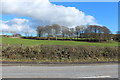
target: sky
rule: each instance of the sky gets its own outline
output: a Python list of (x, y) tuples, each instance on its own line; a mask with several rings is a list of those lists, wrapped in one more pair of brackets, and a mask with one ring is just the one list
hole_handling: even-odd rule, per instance
[(69, 3), (63, 2), (54, 2), (54, 4), (61, 5), (61, 4), (65, 6), (70, 6), (75, 7), (81, 11), (85, 12), (87, 14), (91, 15), (95, 17), (97, 23), (101, 25), (105, 26), (111, 30), (113, 32), (111, 33), (116, 33), (117, 30), (118, 32), (118, 3), (116, 2), (67, 2)]
[[(23, 33), (27, 31), (31, 33), (32, 34), (36, 33), (36, 27), (39, 25), (45, 26), (46, 25), (58, 24), (62, 26), (73, 27), (77, 26), (78, 25), (88, 25), (86, 24), (95, 25), (100, 25), (105, 26), (110, 29), (112, 33), (116, 33), (117, 30), (118, 32), (118, 3), (116, 2), (50, 2), (47, 0), (31, 0), (31, 2), (25, 1), (27, 2), (19, 2), (19, 0), (18, 1), (18, 2), (14, 0), (10, 0), (2, 3), (2, 14), (2, 18), (0, 18), (0, 30), (14, 31), (16, 31), (20, 33)], [(9, 2), (10, 1), (12, 2)]]

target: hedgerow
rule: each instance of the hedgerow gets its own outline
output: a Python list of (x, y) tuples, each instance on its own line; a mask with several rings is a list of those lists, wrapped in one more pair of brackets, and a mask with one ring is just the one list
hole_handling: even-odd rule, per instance
[(76, 45), (78, 46), (68, 45), (70, 46), (66, 45), (44, 45), (34, 46), (30, 46), (14, 45), (3, 45), (2, 48), (2, 57), (4, 58), (13, 59), (11, 60), (18, 59), (29, 59), (33, 61), (39, 61), (43, 60), (54, 61), (62, 62), (62, 61), (81, 62), (86, 60), (92, 61), (90, 60), (99, 61), (102, 59), (105, 60), (105, 59), (107, 60), (111, 60), (111, 61), (115, 59), (117, 59), (118, 53), (118, 47), (104, 47), (88, 46), (84, 46)]

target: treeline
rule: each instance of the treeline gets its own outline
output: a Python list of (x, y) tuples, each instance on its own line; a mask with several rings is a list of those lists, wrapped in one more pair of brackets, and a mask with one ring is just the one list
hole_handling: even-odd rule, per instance
[(57, 24), (55, 24), (51, 25), (52, 26), (48, 25), (43, 27), (44, 26), (38, 26), (37, 29), (37, 35), (38, 37), (42, 37), (46, 35), (49, 40), (51, 36), (52, 37), (55, 37), (57, 41), (58, 37), (61, 37), (63, 39), (78, 40), (80, 38), (85, 38), (83, 39), (88, 40), (92, 41), (92, 40), (101, 42), (102, 41), (107, 41), (111, 40), (112, 36), (111, 37), (111, 32), (108, 28), (104, 26), (92, 25), (87, 25), (87, 26), (85, 25), (77, 26), (74, 28), (70, 28), (63, 26), (61, 26)]

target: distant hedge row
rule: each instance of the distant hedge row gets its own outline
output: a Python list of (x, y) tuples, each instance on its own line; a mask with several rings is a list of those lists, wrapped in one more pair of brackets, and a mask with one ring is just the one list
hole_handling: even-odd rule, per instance
[(78, 46), (80, 45), (75, 46), (69, 45), (70, 46), (64, 45), (65, 46), (61, 45), (63, 46), (51, 45), (53, 46), (48, 45), (32, 46), (33, 47), (28, 46), (24, 46), (12, 45), (3, 45), (2, 52), (2, 56), (3, 58), (14, 59), (12, 60), (17, 59), (29, 59), (34, 61), (37, 60), (42, 61), (40, 60), (56, 61), (60, 61), (58, 62), (65, 61), (71, 61), (73, 62), (80, 61), (78, 62), (82, 61), (80, 62), (87, 60), (91, 60), (98, 61), (102, 59), (105, 60), (105, 59), (110, 60), (112, 60), (117, 59), (118, 53), (118, 48), (116, 47), (104, 47), (88, 46)]
[(22, 37), (20, 38), (27, 39), (31, 39), (42, 40), (46, 40), (50, 39), (51, 40), (55, 40), (55, 37)]
[[(99, 40), (94, 38), (77, 38), (79, 39), (75, 38), (61, 38), (63, 37), (59, 38), (59, 36), (57, 40), (65, 40), (69, 41), (67, 40), (71, 41), (69, 40), (75, 41), (79, 41), (92, 42), (99, 42)], [(56, 38), (54, 37), (20, 37), (23, 39), (28, 39), (41, 40), (56, 40)], [(107, 40), (101, 40), (101, 42), (105, 42)]]

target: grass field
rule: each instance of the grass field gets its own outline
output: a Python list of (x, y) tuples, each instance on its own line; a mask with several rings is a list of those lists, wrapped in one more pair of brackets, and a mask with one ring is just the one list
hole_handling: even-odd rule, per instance
[(110, 45), (110, 47), (114, 46), (118, 46), (118, 43), (113, 41), (109, 43), (99, 43), (87, 42), (73, 41), (63, 41), (49, 40), (34, 40), (26, 39), (12, 38), (3, 37), (2, 39), (2, 43), (5, 44), (16, 44), (20, 45), (20, 44), (28, 46), (41, 45), (82, 45), (95, 46), (104, 46), (109, 47)]

